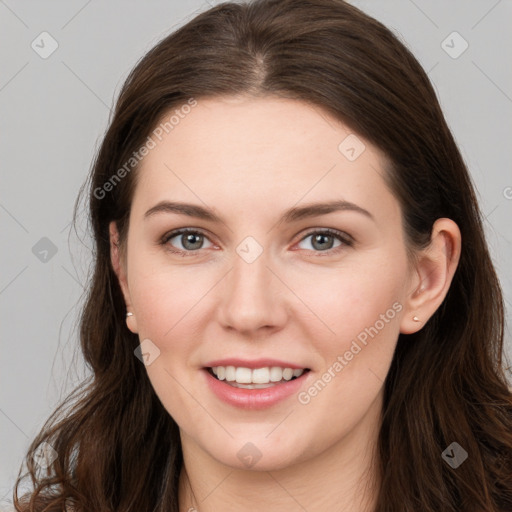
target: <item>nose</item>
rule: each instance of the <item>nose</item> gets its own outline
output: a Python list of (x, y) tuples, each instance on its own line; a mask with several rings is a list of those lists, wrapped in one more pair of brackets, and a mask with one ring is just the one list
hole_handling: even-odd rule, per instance
[(251, 262), (246, 261), (235, 252), (233, 259), (233, 266), (225, 277), (221, 286), (218, 291), (219, 295), (218, 320), (224, 328), (238, 331), (243, 334), (253, 337), (272, 330), (278, 330), (284, 326), (287, 318), (287, 309), (285, 305), (287, 288), (270, 267), (266, 252), (264, 251), (257, 259)]

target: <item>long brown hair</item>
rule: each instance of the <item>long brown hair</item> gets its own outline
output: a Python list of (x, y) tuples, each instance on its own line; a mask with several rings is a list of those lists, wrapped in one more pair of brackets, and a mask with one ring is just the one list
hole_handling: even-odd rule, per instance
[[(454, 220), (461, 230), (463, 251), (447, 297), (422, 330), (410, 335), (401, 334), (385, 385), (384, 406), (379, 441), (379, 470), (382, 476), (375, 512), (458, 512), (462, 511), (508, 512), (512, 511), (512, 398), (505, 374), (503, 356), (504, 305), (500, 287), (487, 247), (474, 188), (426, 73), (405, 46), (382, 24), (342, 0), (259, 0), (246, 4), (224, 3), (200, 14), (160, 42), (143, 57), (125, 81), (86, 186), (95, 248), (94, 270), (80, 325), (81, 350), (93, 374), (55, 411), (31, 445), (25, 461), (35, 489), (18, 502), (17, 489), (22, 479), (19, 475), (14, 495), (17, 511), (61, 511), (66, 500), (78, 510), (101, 512), (178, 512), (178, 480), (183, 461), (177, 424), (157, 399), (144, 367), (133, 354), (140, 340), (125, 327), (125, 304), (110, 259), (108, 223), (117, 221), (122, 246), (125, 239), (132, 195), (136, 185), (137, 165), (125, 167), (165, 115), (188, 102), (221, 95), (271, 95), (305, 101), (323, 108), (383, 151), (390, 163), (385, 176), (402, 209), (407, 246), (410, 251), (427, 246), (434, 221), (443, 216)], [(47, 442), (58, 455), (46, 472), (41, 472), (32, 459), (42, 442)], [(466, 461), (455, 470), (440, 455), (454, 441), (468, 453)]]

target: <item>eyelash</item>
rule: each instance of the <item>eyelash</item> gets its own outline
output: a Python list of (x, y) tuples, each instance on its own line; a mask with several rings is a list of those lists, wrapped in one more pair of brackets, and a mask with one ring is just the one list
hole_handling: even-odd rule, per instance
[[(354, 244), (354, 240), (347, 234), (337, 230), (327, 228), (325, 229), (316, 230), (308, 232), (299, 242), (299, 243), (312, 235), (320, 234), (332, 236), (342, 242), (342, 244), (336, 248), (323, 251), (312, 251), (318, 253), (315, 257), (320, 257), (324, 256), (335, 255), (346, 247), (352, 247)], [(182, 228), (168, 233), (163, 236), (160, 242), (170, 253), (179, 254), (183, 256), (193, 256), (201, 249), (184, 251), (177, 249), (171, 249), (168, 243), (170, 239), (180, 235), (189, 233), (202, 235), (206, 238), (208, 238), (206, 234), (199, 229), (187, 228)]]

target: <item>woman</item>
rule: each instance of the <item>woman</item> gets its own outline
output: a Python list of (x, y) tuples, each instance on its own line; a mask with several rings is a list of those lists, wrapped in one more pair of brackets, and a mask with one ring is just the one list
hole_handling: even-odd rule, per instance
[[(57, 411), (31, 445), (26, 461), (37, 490), (15, 503), (18, 510), (128, 511), (309, 510), (392, 511), (512, 511), (512, 400), (503, 365), (503, 298), (486, 243), (473, 186), (430, 83), (417, 61), (389, 30), (354, 7), (339, 0), (261, 0), (246, 5), (222, 4), (201, 14), (154, 47), (136, 66), (124, 85), (91, 173), (89, 204), (96, 249), (95, 270), (81, 322), (81, 347), (94, 376)], [(43, 445), (45, 464), (34, 462)]]

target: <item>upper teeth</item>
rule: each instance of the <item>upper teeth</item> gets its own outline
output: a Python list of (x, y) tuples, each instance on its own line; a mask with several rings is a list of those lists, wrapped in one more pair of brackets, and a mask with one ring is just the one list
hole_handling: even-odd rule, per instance
[(256, 384), (265, 384), (271, 382), (278, 382), (283, 379), (288, 381), (295, 377), (299, 377), (304, 371), (304, 369), (298, 369), (275, 367), (268, 367), (253, 369), (244, 367), (224, 366), (212, 367), (212, 370), (219, 380), (223, 380), (245, 384), (255, 383)]

